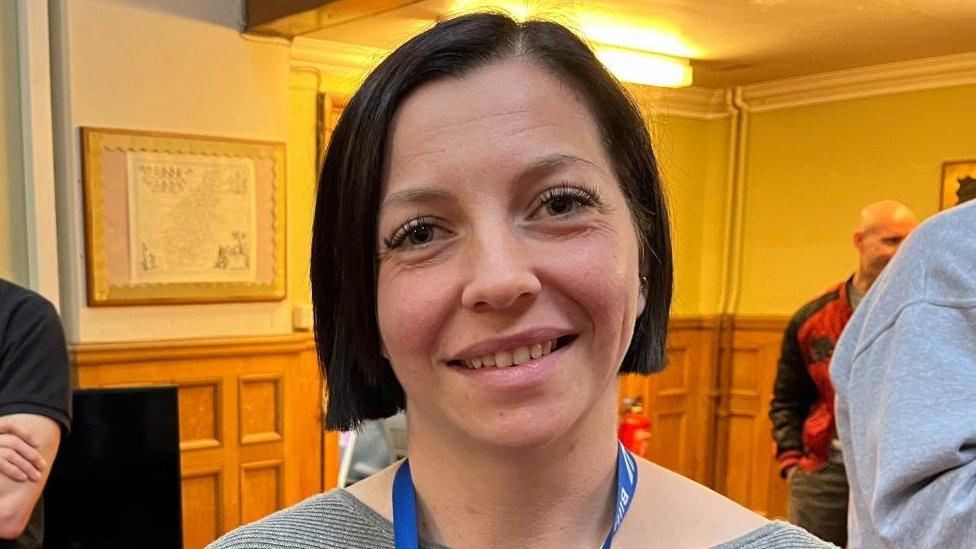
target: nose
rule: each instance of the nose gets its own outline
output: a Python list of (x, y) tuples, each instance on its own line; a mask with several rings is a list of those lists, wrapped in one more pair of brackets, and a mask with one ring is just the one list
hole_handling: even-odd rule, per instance
[(530, 300), (540, 292), (541, 284), (532, 267), (534, 258), (530, 251), (510, 229), (493, 231), (472, 242), (468, 262), (470, 274), (462, 293), (462, 305), (466, 308), (477, 311), (502, 310)]

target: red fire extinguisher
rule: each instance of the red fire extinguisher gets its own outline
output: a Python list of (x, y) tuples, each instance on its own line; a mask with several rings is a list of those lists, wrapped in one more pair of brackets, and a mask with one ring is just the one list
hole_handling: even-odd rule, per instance
[(651, 435), (651, 421), (643, 414), (642, 397), (624, 399), (623, 403), (625, 412), (621, 416), (618, 432), (618, 438), (626, 448), (635, 454), (641, 456), (645, 454), (646, 448)]

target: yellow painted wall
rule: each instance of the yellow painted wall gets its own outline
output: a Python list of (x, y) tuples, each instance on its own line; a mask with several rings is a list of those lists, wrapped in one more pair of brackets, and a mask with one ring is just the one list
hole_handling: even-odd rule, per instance
[(289, 209), (289, 252), (291, 259), (291, 269), (288, 276), (291, 301), (296, 304), (311, 304), (311, 290), (309, 276), (310, 262), (311, 232), (317, 185), (317, 144), (316, 140), (317, 100), (320, 78), (315, 72), (307, 70), (292, 70), (289, 96), (288, 135), (289, 154), (288, 159), (289, 185), (288, 205)]
[[(976, 112), (976, 85), (832, 102), (749, 115), (745, 171), (741, 271), (736, 313), (750, 315), (789, 315), (803, 303), (850, 274), (856, 266), (856, 253), (850, 240), (861, 207), (887, 197), (905, 202), (923, 219), (938, 209), (942, 163), (949, 160), (976, 159), (976, 126), (968, 122), (967, 113)], [(676, 315), (721, 313), (721, 260), (724, 249), (725, 200), (728, 192), (728, 160), (729, 118), (710, 121), (658, 115), (649, 122), (671, 209), (675, 258), (675, 298), (673, 310)]]
[(727, 191), (729, 118), (717, 120), (703, 120), (657, 115), (650, 120), (651, 133), (670, 208), (675, 266), (675, 293), (672, 311), (677, 315), (714, 314), (719, 310), (721, 267), (723, 240), (724, 207)]
[[(55, 105), (56, 118), (70, 130), (63, 163), (68, 181), (80, 180), (79, 127), (93, 126), (287, 142), (289, 137), (290, 46), (284, 41), (250, 40), (239, 33), (242, 5), (241, 0), (208, 0), (204, 2), (173, 2), (165, 0), (128, 0), (120, 3), (97, 0), (58, 0), (52, 2), (52, 24), (55, 46), (52, 58), (55, 71), (68, 73), (66, 81), (54, 78), (55, 97), (64, 96), (66, 105)], [(81, 199), (79, 189), (60, 181), (60, 238), (71, 252), (61, 258), (63, 299), (68, 339), (74, 342), (115, 341), (280, 334), (292, 331), (292, 296), (277, 302), (121, 307), (87, 307)], [(297, 246), (289, 243), (289, 274), (306, 268), (291, 261)], [(290, 205), (298, 212), (294, 201), (302, 197), (288, 189)], [(289, 235), (300, 245), (304, 239), (289, 226)]]
[(15, 2), (0, 1), (0, 154), (0, 277), (24, 285), (27, 281), (27, 250), (22, 159), (22, 140), (18, 62), (17, 15)]
[(949, 160), (976, 159), (976, 86), (961, 86), (828, 103), (751, 115), (748, 135), (741, 295), (737, 312), (744, 314), (790, 314), (804, 302), (850, 274), (856, 266), (856, 256), (850, 237), (860, 208), (873, 201), (888, 198), (904, 201), (922, 218), (935, 214), (939, 199), (942, 163)]

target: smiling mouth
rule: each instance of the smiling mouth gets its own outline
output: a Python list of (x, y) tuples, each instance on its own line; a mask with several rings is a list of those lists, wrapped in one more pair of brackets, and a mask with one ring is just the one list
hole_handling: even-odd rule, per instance
[(528, 346), (524, 346), (461, 360), (454, 360), (447, 362), (451, 366), (460, 367), (474, 370), (487, 367), (504, 368), (515, 366), (546, 356), (568, 345), (575, 339), (576, 335), (568, 335), (559, 338), (538, 343)]

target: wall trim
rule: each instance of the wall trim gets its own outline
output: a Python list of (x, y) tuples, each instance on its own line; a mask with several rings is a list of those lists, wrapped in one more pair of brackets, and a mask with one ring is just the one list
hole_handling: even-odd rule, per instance
[(310, 67), (292, 66), (290, 70), (290, 88), (294, 90), (301, 90), (317, 92), (320, 89), (321, 75), (319, 71)]
[[(802, 76), (741, 86), (741, 95), (751, 112), (765, 112), (852, 99), (972, 84), (976, 84), (976, 51), (959, 54), (889, 63)], [(365, 77), (369, 70), (391, 52), (383, 49), (296, 36), (290, 46), (292, 66), (315, 68), (323, 73), (358, 81)], [(730, 116), (726, 90), (691, 86), (677, 89), (627, 85), (632, 94), (652, 115), (707, 120), (723, 119)]]
[[(390, 52), (383, 49), (302, 37), (296, 37), (292, 42), (290, 50), (292, 66), (296, 68), (314, 68), (322, 73), (345, 78), (360, 80)], [(710, 120), (720, 119), (729, 116), (724, 89), (714, 89), (690, 87), (676, 89), (634, 85), (627, 85), (628, 89), (638, 101), (654, 115)]]
[[(69, 346), (69, 351), (75, 365), (81, 367), (114, 363), (154, 362), (178, 359), (193, 359), (232, 356), (250, 356), (264, 354), (279, 354), (285, 352), (299, 352), (315, 349), (314, 336), (309, 332), (297, 332), (291, 334), (260, 336), (169, 340), (133, 341), (103, 343), (77, 343)], [(688, 315), (674, 315), (670, 320), (670, 330), (708, 330), (718, 328), (720, 319), (717, 315)], [(784, 326), (788, 319), (784, 317), (750, 317), (746, 320), (767, 319), (775, 326)], [(741, 327), (737, 318), (736, 327)]]
[(61, 307), (58, 254), (51, 252), (58, 249), (58, 231), (57, 224), (51, 77), (48, 3), (25, 0), (18, 0), (16, 6), (18, 34), (18, 47), (21, 109), (22, 155), (29, 286), (43, 295), (60, 311)]
[(669, 323), (669, 330), (675, 330), (682, 329), (686, 330), (695, 329), (702, 329), (707, 330), (719, 328), (720, 323), (720, 318), (716, 315), (706, 315), (685, 314), (681, 315), (675, 315), (670, 318)]
[(651, 115), (706, 120), (714, 120), (721, 119), (731, 116), (726, 100), (726, 91), (722, 89), (714, 89), (694, 87), (676, 88), (661, 88), (645, 86), (627, 85), (629, 90), (641, 104), (650, 111)]
[(301, 37), (297, 37), (292, 40), (290, 54), (293, 67), (309, 67), (317, 69), (322, 72), (336, 76), (360, 80), (366, 76), (371, 68), (377, 64), (390, 52), (383, 49), (346, 43)]
[(769, 331), (782, 332), (787, 326), (791, 317), (782, 315), (733, 315), (733, 330), (762, 331)]
[(307, 332), (271, 336), (148, 341), (107, 343), (82, 343), (69, 346), (69, 351), (74, 364), (79, 367), (86, 367), (117, 363), (152, 362), (234, 356), (247, 356), (289, 353), (298, 353), (315, 348), (313, 336)]
[(859, 68), (848, 69), (742, 86), (743, 97), (752, 112), (771, 111), (844, 100), (972, 84), (976, 84), (976, 52), (882, 64)]

